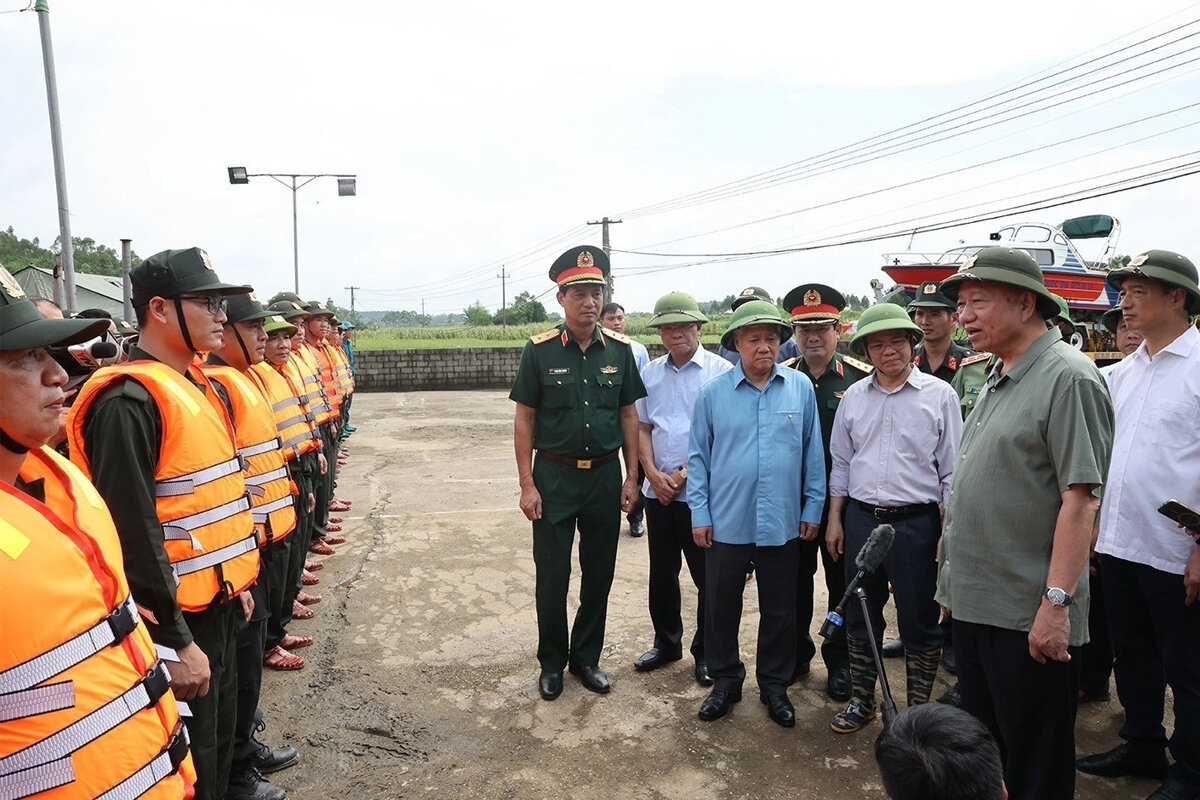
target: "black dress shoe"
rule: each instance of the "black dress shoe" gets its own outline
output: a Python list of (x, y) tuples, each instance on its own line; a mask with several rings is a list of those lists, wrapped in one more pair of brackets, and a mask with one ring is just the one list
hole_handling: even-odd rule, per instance
[(539, 692), (543, 700), (553, 701), (561, 694), (563, 686), (562, 671), (542, 671), (539, 677), (538, 684)]
[(680, 660), (683, 657), (681, 653), (670, 654), (655, 647), (647, 651), (634, 662), (635, 671), (652, 671), (668, 663)]
[(701, 720), (710, 721), (715, 720), (727, 714), (733, 704), (741, 700), (741, 693), (740, 689), (735, 692), (730, 692), (718, 690), (713, 690), (703, 702), (697, 715)]
[(852, 692), (852, 684), (849, 666), (837, 666), (830, 669), (827, 681), (827, 693), (834, 701), (845, 702), (850, 699)]
[(1162, 785), (1149, 796), (1146, 800), (1200, 800), (1200, 786), (1193, 783), (1182, 782), (1175, 778), (1168, 778)]
[(782, 726), (788, 728), (795, 727), (795, 712), (792, 704), (785, 693), (769, 695), (761, 695), (761, 700), (767, 707), (769, 716), (773, 721)]
[(707, 666), (706, 661), (702, 659), (697, 659), (694, 669), (694, 677), (698, 684), (702, 686), (710, 686), (714, 684), (714, 680), (710, 675)]
[(255, 740), (260, 746), (250, 758), (250, 762), (260, 773), (269, 774), (291, 767), (298, 763), (298, 752), (294, 747), (288, 746), (272, 748)]
[(1160, 755), (1157, 759), (1139, 759), (1131, 758), (1126, 745), (1122, 744), (1109, 751), (1080, 758), (1076, 762), (1077, 769), (1085, 773), (1105, 777), (1114, 777), (1129, 776), (1162, 779), (1166, 777), (1167, 765), (1165, 754)]
[(905, 653), (904, 645), (898, 637), (890, 640), (883, 645), (881, 649), (881, 656), (885, 658), (892, 658), (903, 657)]
[(935, 701), (938, 703), (952, 706), (956, 708), (962, 708), (962, 700), (958, 684), (956, 683), (939, 698)]
[(604, 694), (610, 691), (610, 683), (605, 673), (597, 666), (577, 666), (573, 664), (569, 666), (570, 673), (580, 677), (581, 682), (585, 688), (595, 693)]
[(947, 672), (951, 674), (957, 674), (956, 658), (955, 653), (952, 647), (948, 647), (943, 649), (942, 657), (943, 665)]
[(283, 789), (268, 782), (263, 777), (255, 768), (247, 765), (232, 772), (229, 778), (225, 798), (227, 800), (287, 800), (288, 795)]

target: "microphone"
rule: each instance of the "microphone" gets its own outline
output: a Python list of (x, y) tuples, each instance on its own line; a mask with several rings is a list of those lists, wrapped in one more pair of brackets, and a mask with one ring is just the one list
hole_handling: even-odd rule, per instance
[(875, 572), (880, 566), (893, 543), (895, 531), (891, 525), (883, 524), (873, 530), (854, 561), (858, 572), (848, 585), (845, 593), (834, 610), (829, 612), (819, 632), (821, 636), (827, 639), (834, 635), (837, 629), (845, 625), (844, 612), (845, 605), (853, 596), (862, 578)]

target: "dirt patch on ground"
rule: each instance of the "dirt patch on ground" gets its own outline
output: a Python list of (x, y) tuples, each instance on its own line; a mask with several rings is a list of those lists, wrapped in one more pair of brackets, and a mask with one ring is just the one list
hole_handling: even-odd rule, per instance
[[(263, 700), (269, 743), (294, 743), (301, 751), (300, 765), (271, 777), (295, 798), (574, 798), (578, 800), (710, 800), (791, 795), (808, 798), (884, 797), (871, 754), (879, 722), (855, 736), (835, 736), (827, 726), (839, 707), (826, 699), (819, 658), (809, 677), (789, 691), (799, 716), (795, 729), (783, 730), (768, 719), (750, 679), (745, 698), (725, 720), (701, 723), (695, 714), (707, 691), (692, 680), (690, 659), (648, 674), (635, 673), (631, 662), (652, 643), (646, 604), (647, 542), (622, 534), (602, 665), (614, 685), (607, 697), (591, 694), (569, 675), (562, 697), (550, 704), (537, 697), (536, 629), (529, 525), (520, 512), (511, 444), (512, 405), (502, 391), (358, 395), (354, 400), (350, 463), (341, 473), (338, 494), (355, 501), (344, 525), (349, 541), (325, 561), (315, 619), (294, 624), (295, 631), (317, 636), (304, 671), (266, 675)], [(1078, 743), (1081, 754), (1114, 746), (1122, 712), (1116, 701), (1085, 706), (1080, 713)], [(1155, 788), (1154, 782), (1080, 777), (1079, 798), (1143, 798)], [(746, 598), (742, 640), (750, 676), (758, 605), (752, 583)], [(903, 687), (903, 661), (888, 662), (893, 687)], [(695, 598), (684, 591), (685, 620), (693, 619)], [(948, 686), (942, 674), (935, 696)]]

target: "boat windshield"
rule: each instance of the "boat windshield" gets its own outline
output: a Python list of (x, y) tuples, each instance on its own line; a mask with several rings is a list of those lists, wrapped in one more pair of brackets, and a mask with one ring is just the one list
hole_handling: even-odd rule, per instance
[(955, 248), (945, 252), (936, 261), (937, 264), (960, 264), (966, 261), (972, 255), (982, 249), (982, 247), (977, 246), (967, 247)]

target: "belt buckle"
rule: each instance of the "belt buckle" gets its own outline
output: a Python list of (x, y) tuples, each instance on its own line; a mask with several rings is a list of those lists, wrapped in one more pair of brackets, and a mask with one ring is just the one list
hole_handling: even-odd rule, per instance
[(593, 461), (590, 459), (585, 460), (577, 460), (576, 465), (577, 469), (586, 470), (591, 469), (593, 465)]
[(889, 514), (889, 510), (883, 507), (875, 506), (873, 510), (872, 515), (878, 520), (883, 520), (887, 518)]

